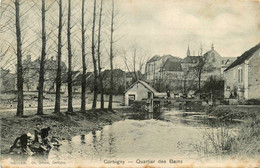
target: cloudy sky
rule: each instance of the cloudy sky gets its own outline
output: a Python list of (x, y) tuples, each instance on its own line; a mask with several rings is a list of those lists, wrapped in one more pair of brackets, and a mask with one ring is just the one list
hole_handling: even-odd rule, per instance
[[(133, 44), (145, 51), (148, 57), (169, 54), (184, 58), (186, 55), (188, 44), (190, 47), (191, 53), (197, 55), (202, 45), (203, 47), (203, 52), (209, 51), (213, 42), (215, 49), (221, 56), (235, 57), (239, 56), (244, 52), (260, 42), (260, 0), (191, 0), (115, 0), (115, 7), (119, 14), (117, 23), (118, 29), (114, 32), (117, 40), (116, 47), (127, 52), (126, 56), (130, 56), (131, 50), (130, 46)], [(30, 25), (26, 34), (22, 34), (30, 41), (37, 40), (39, 41), (29, 48), (28, 54), (32, 55), (32, 59), (40, 56), (40, 32), (41, 28), (40, 1), (38, 7), (30, 12), (29, 16), (22, 21), (22, 26)], [(102, 41), (108, 48), (109, 40), (109, 12), (111, 8), (111, 0), (104, 0), (105, 4), (104, 11), (104, 20), (105, 24), (103, 37), (108, 36)], [(73, 23), (80, 25), (80, 17), (81, 5), (80, 0), (73, 0)], [(92, 16), (93, 0), (86, 1), (88, 35), (91, 37), (91, 22)], [(8, 33), (1, 34), (2, 42), (9, 41), (6, 46), (12, 43), (15, 46), (14, 25)], [(56, 4), (48, 12), (47, 20), (50, 26), (53, 22), (57, 22), (58, 9)], [(73, 45), (76, 50), (75, 65), (81, 65), (80, 50), (80, 46), (76, 41)], [(122, 57), (120, 55), (115, 58), (116, 68), (125, 68)], [(73, 37), (79, 42), (80, 36), (79, 26), (74, 26)], [(15, 68), (16, 61), (14, 51), (6, 58), (13, 57), (10, 67)], [(28, 3), (24, 3), (22, 7), (22, 11), (31, 6), (31, 0), (27, 0)], [(63, 61), (66, 62), (67, 52), (66, 45), (63, 49)], [(106, 57), (103, 62), (106, 63), (105, 68), (110, 67)], [(4, 17), (8, 18), (14, 16), (7, 12)], [(90, 52), (91, 39), (87, 44)], [(49, 58), (56, 55), (56, 52), (49, 55)], [(66, 38), (66, 28), (64, 28), (64, 38)], [(47, 42), (49, 46), (56, 46), (52, 43)], [(64, 1), (64, 10), (66, 11), (66, 1)], [(103, 49), (103, 53), (107, 55), (106, 49)], [(2, 1), (8, 2), (11, 0), (3, 0)], [(49, 0), (50, 4), (54, 0)], [(53, 47), (53, 52), (57, 49)], [(52, 38), (56, 39), (55, 34)], [(98, 4), (101, 0), (97, 0)], [(140, 53), (139, 57), (143, 56)], [(89, 53), (90, 61), (91, 57)]]
[(202, 43), (204, 52), (210, 49), (212, 43), (214, 43), (215, 49), (223, 56), (238, 56), (248, 49), (260, 42), (260, 1), (226, 0), (195, 1), (191, 0), (127, 0), (117, 0), (117, 5), (126, 21), (126, 25), (122, 27), (121, 31), (127, 35), (124, 41), (134, 41), (147, 50), (150, 50), (153, 55), (158, 54), (158, 55), (169, 54), (177, 56), (184, 57), (186, 53), (188, 44), (189, 46), (190, 44), (191, 52), (197, 54)]

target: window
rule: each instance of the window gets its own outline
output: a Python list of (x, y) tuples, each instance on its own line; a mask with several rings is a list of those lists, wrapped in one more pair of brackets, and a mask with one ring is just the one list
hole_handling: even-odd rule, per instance
[(238, 83), (243, 82), (243, 70), (242, 69), (238, 69), (238, 82), (240, 82)]

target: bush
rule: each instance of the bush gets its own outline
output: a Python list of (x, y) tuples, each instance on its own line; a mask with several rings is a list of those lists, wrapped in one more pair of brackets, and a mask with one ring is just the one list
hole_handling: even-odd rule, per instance
[(247, 123), (241, 124), (238, 128), (238, 130), (235, 130), (231, 129), (225, 125), (223, 125), (220, 127), (216, 128), (212, 127), (211, 129), (205, 129), (205, 130), (202, 143), (200, 145), (201, 150), (206, 154), (220, 155), (227, 154), (231, 157), (259, 157), (260, 151), (260, 142), (259, 144), (260, 138), (260, 119), (258, 118), (256, 119), (251, 119), (246, 122)]
[(205, 129), (203, 139), (204, 137), (203, 149), (204, 147), (204, 153), (208, 154), (209, 153), (216, 155), (220, 155), (230, 153), (234, 151), (235, 148), (236, 150), (236, 145), (234, 136), (231, 129), (224, 125), (221, 125), (223, 126), (217, 128), (213, 128), (209, 130)]
[(244, 105), (260, 105), (260, 99), (250, 99), (248, 100), (243, 100), (239, 102), (239, 104)]
[(134, 101), (134, 103), (130, 106), (133, 107), (135, 109), (146, 111), (147, 109), (146, 100), (136, 101), (138, 100)]
[[(238, 146), (237, 145), (238, 150), (239, 151), (237, 151), (239, 155), (248, 155), (255, 156), (255, 155), (260, 153), (259, 137), (260, 133), (260, 120), (256, 121), (251, 121), (243, 126), (239, 133), (238, 137), (236, 139)], [(257, 122), (259, 123), (256, 123)]]
[(220, 104), (223, 105), (229, 105), (229, 101), (224, 99), (220, 101)]
[(223, 120), (241, 119), (251, 118), (255, 118), (259, 112), (259, 107), (250, 107), (244, 106), (246, 107), (238, 106), (234, 106), (228, 105), (230, 106), (218, 106), (213, 110), (209, 113), (211, 115), (219, 118)]

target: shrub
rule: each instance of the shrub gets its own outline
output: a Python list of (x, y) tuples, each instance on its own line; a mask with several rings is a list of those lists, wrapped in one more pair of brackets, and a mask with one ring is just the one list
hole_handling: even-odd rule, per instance
[(205, 148), (204, 152), (207, 153), (212, 153), (218, 155), (225, 154), (233, 152), (236, 147), (235, 142), (234, 144), (235, 139), (231, 129), (226, 126), (222, 126), (217, 128), (212, 128), (209, 130), (205, 129), (204, 134), (204, 148)]
[(135, 109), (146, 111), (147, 109), (146, 100), (136, 101), (138, 100), (134, 101), (134, 103), (130, 106), (133, 107)]
[(246, 100), (242, 102), (240, 102), (244, 105), (260, 105), (260, 99), (248, 99), (250, 100)]
[(243, 119), (250, 118), (255, 118), (259, 112), (259, 107), (249, 107), (245, 106), (245, 107), (238, 106), (234, 106), (228, 105), (230, 106), (218, 106), (213, 110), (210, 112), (208, 113), (211, 115), (223, 120)]
[(256, 119), (251, 119), (244, 123), (239, 130), (238, 135), (236, 138), (237, 146), (237, 153), (240, 155), (250, 155), (255, 156), (255, 155), (260, 153), (260, 142), (259, 144), (260, 138), (260, 119), (258, 118)]
[(205, 129), (202, 144), (201, 142), (200, 147), (201, 151), (204, 151), (204, 154), (209, 154), (218, 156), (221, 155), (221, 156), (227, 154), (231, 157), (255, 157), (259, 157), (260, 151), (260, 120), (259, 118), (249, 119), (246, 123), (240, 125), (237, 130), (232, 129), (225, 125), (219, 126), (221, 127), (215, 128), (213, 127), (209, 129)]

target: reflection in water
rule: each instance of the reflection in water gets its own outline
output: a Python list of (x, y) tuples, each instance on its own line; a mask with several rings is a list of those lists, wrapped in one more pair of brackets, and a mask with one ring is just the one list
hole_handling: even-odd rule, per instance
[(98, 157), (99, 158), (100, 158), (100, 154), (98, 148), (97, 139), (96, 130), (92, 130), (92, 144), (95, 151)]
[(103, 146), (103, 138), (104, 134), (103, 127), (100, 132), (100, 143), (99, 144), (101, 149)]
[(141, 120), (155, 119), (156, 120), (158, 119), (163, 120), (163, 112), (155, 112), (153, 113), (135, 113), (129, 114), (125, 117), (128, 119)]
[(111, 130), (111, 126), (109, 129), (109, 134), (108, 132), (109, 137), (108, 139), (109, 147), (109, 158), (112, 158), (113, 156), (113, 145), (114, 141)]
[(81, 135), (81, 144), (85, 144), (86, 143), (85, 140), (85, 135)]

